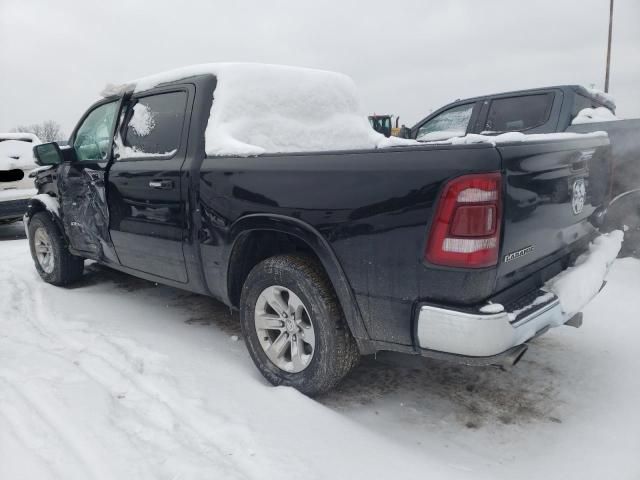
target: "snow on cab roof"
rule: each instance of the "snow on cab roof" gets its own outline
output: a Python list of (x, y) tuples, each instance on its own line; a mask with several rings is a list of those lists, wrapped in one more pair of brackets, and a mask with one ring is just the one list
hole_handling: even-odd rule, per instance
[(346, 75), (333, 72), (287, 66), (247, 63), (212, 63), (186, 67), (138, 79), (119, 86), (108, 86), (103, 93), (104, 97), (129, 89), (140, 92), (159, 85), (199, 75), (212, 74), (218, 79), (205, 136), (205, 149), (208, 156), (252, 156), (270, 153), (361, 149), (369, 149), (408, 143), (400, 139), (388, 139), (373, 130), (361, 109), (360, 101), (354, 82)]

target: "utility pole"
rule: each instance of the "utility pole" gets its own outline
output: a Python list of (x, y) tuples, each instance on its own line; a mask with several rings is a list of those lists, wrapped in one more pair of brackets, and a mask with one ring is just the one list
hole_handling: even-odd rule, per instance
[(611, 45), (612, 41), (612, 26), (613, 16), (614, 0), (610, 0), (609, 30), (608, 31), (608, 42), (606, 63), (606, 67), (605, 84), (604, 90), (607, 94), (609, 92), (610, 74)]

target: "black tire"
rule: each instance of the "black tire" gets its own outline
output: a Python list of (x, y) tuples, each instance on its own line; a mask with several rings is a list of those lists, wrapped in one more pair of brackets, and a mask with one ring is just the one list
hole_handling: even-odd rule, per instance
[[(28, 227), (30, 251), (37, 271), (42, 279), (48, 283), (60, 286), (67, 285), (77, 280), (82, 276), (84, 265), (84, 259), (80, 257), (73, 255), (69, 252), (66, 240), (61, 231), (48, 212), (37, 212), (29, 221)], [(49, 272), (45, 271), (37, 258), (34, 238), (38, 229), (44, 229), (51, 243), (51, 250), (53, 258), (53, 269)]]
[[(309, 396), (323, 393), (333, 388), (355, 367), (359, 359), (358, 348), (347, 326), (338, 300), (330, 282), (321, 265), (311, 257), (303, 255), (280, 255), (266, 259), (254, 267), (249, 274), (242, 289), (240, 309), (240, 319), (245, 343), (255, 364), (266, 379), (274, 385), (290, 386)], [(281, 369), (268, 358), (259, 340), (254, 318), (255, 311), (259, 296), (267, 288), (275, 285), (287, 288), (297, 295), (307, 309), (315, 334), (315, 350), (307, 368), (297, 373), (291, 373)]]

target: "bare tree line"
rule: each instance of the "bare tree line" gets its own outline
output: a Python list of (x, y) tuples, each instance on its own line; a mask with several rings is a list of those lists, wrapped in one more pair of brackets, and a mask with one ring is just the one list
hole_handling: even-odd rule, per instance
[(62, 130), (60, 124), (52, 120), (48, 120), (38, 124), (26, 125), (19, 125), (11, 131), (15, 133), (21, 132), (34, 134), (43, 142), (51, 142), (65, 139), (65, 135)]

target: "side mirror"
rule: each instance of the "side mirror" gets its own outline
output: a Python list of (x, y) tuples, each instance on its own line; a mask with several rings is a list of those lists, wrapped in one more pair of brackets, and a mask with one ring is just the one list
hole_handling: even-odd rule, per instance
[(33, 151), (35, 159), (35, 163), (40, 166), (57, 165), (64, 161), (63, 155), (57, 143), (55, 142), (41, 144), (33, 147)]
[(407, 139), (411, 139), (411, 129), (407, 127), (404, 125), (401, 126), (399, 136), (401, 138)]

